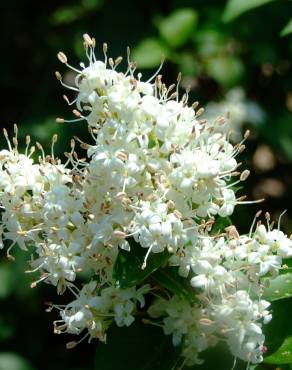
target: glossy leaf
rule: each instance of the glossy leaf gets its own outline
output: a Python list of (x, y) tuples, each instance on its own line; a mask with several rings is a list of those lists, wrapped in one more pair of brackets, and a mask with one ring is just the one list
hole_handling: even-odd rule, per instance
[(273, 316), (271, 322), (267, 325), (263, 325), (263, 329), (265, 337), (265, 346), (267, 347), (267, 351), (264, 355), (267, 357), (274, 353), (280, 347), (287, 336), (292, 335), (292, 319), (291, 315), (287, 315), (287, 308), (292, 307), (292, 298), (285, 300), (273, 301), (269, 309)]
[(263, 298), (268, 300), (269, 301), (274, 301), (278, 300), (292, 297), (292, 273), (287, 273), (278, 276), (274, 279), (270, 281), (269, 287), (266, 288), (264, 292)]
[(288, 336), (284, 341), (278, 350), (271, 355), (265, 358), (265, 362), (267, 363), (274, 364), (287, 364), (292, 363), (292, 336)]
[(143, 282), (144, 280), (161, 266), (165, 264), (169, 257), (169, 253), (166, 251), (159, 253), (151, 253), (148, 257), (146, 266), (143, 270), (142, 267), (148, 248), (143, 248), (132, 239), (129, 242), (131, 247), (131, 251), (120, 250), (116, 261), (114, 266), (113, 275), (117, 285), (121, 288), (128, 288), (134, 286)]
[(171, 47), (175, 48), (183, 45), (189, 38), (193, 34), (198, 21), (198, 14), (194, 9), (190, 8), (182, 8), (175, 11), (168, 16), (159, 23), (159, 31), (161, 36)]
[(263, 5), (271, 2), (275, 0), (229, 0), (226, 5), (222, 18), (224, 22), (228, 22), (232, 21), (244, 13), (248, 11)]
[(163, 332), (162, 328), (154, 326), (150, 324), (144, 324), (137, 320), (129, 327), (125, 327), (119, 328), (114, 325), (109, 329), (107, 337), (107, 344), (99, 343), (97, 348), (95, 366), (95, 370), (172, 370), (179, 360), (180, 352), (180, 347), (173, 347), (171, 336), (166, 336)]

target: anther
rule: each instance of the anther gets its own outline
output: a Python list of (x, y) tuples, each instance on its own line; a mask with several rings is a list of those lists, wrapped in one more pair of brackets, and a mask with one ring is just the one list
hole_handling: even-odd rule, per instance
[(250, 173), (250, 172), (249, 170), (245, 170), (241, 173), (240, 177), (240, 181), (244, 181), (249, 177)]
[(120, 56), (117, 58), (116, 58), (114, 62), (115, 66), (119, 65), (122, 61), (124, 59)]
[(204, 113), (205, 110), (202, 106), (196, 113), (196, 117), (198, 117)]
[(56, 71), (55, 74), (56, 77), (58, 81), (61, 81), (62, 79), (62, 74), (61, 76), (60, 72)]
[(125, 239), (127, 235), (126, 234), (125, 232), (119, 230), (115, 230), (113, 233), (113, 236), (116, 238), (121, 239)]
[(84, 42), (86, 46), (90, 46), (92, 47), (94, 46), (94, 42), (91, 37), (87, 34), (86, 33), (84, 34), (83, 35)]
[(245, 134), (244, 135), (244, 139), (247, 139), (248, 138), (250, 134), (250, 130), (246, 130)]
[(66, 343), (66, 348), (68, 349), (72, 349), (76, 347), (78, 343), (79, 342), (73, 341)]
[(8, 133), (6, 129), (4, 127), (3, 129), (3, 133), (6, 139), (8, 139), (9, 135), (8, 137)]
[(56, 123), (64, 123), (64, 118), (62, 118), (58, 117), (57, 119), (56, 117)]
[(76, 109), (72, 109), (74, 110), (72, 111), (74, 115), (78, 118), (82, 117), (81, 113), (77, 110)]
[(114, 62), (112, 58), (109, 58), (109, 64), (112, 69), (114, 66)]
[(62, 52), (59, 52), (57, 55), (57, 57), (61, 63), (65, 64), (67, 63), (67, 59), (66, 55)]

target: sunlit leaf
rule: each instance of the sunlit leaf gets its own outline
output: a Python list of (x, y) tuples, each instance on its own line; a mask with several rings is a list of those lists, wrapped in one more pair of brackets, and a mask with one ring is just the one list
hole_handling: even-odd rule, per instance
[(292, 297), (292, 273), (286, 273), (288, 274), (283, 274), (278, 276), (274, 279), (270, 280), (270, 282), (269, 286), (265, 289), (263, 297), (269, 301), (273, 301)]
[(288, 336), (284, 341), (278, 350), (272, 354), (270, 356), (266, 357), (264, 361), (267, 363), (276, 364), (287, 364), (292, 363), (292, 336)]
[(215, 29), (211, 29), (207, 28), (200, 31), (196, 34), (196, 38), (197, 46), (196, 50), (199, 55), (204, 58), (209, 58), (216, 55), (221, 54), (225, 49), (228, 42), (228, 38), (221, 30)]
[(169, 51), (166, 45), (163, 44), (160, 40), (153, 38), (146, 38), (139, 43), (134, 49), (132, 53), (132, 59), (137, 63), (139, 68), (153, 68), (158, 66), (161, 62), (163, 56), (167, 57), (169, 55)]
[(182, 8), (174, 11), (169, 16), (165, 18), (160, 22), (158, 26), (161, 37), (167, 42), (170, 46), (175, 48), (183, 45), (189, 38), (193, 34), (197, 24), (198, 20), (198, 15), (196, 11), (191, 8)]
[(263, 5), (271, 2), (275, 0), (228, 0), (228, 1), (225, 7), (222, 18), (224, 22), (229, 22), (233, 20), (244, 13), (248, 11)]
[(4, 352), (0, 353), (0, 370), (33, 370), (33, 367), (29, 364), (27, 360), (18, 355), (18, 354), (10, 352)]
[(77, 5), (73, 6), (72, 5), (70, 6), (66, 6), (58, 8), (52, 15), (51, 18), (51, 22), (55, 25), (69, 24), (75, 21), (80, 18), (83, 12), (82, 8), (81, 7)]
[(280, 35), (283, 36), (284, 36), (288, 35), (292, 33), (292, 17), (289, 22), (287, 24), (283, 29), (284, 30), (282, 30)]
[(210, 59), (207, 64), (207, 71), (209, 75), (221, 85), (230, 88), (238, 84), (243, 75), (244, 71), (244, 67), (242, 62), (239, 58), (228, 56), (220, 56)]

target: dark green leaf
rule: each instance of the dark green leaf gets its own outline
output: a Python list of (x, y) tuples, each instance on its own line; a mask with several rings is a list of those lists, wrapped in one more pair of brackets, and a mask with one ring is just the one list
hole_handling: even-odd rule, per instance
[(195, 290), (191, 286), (188, 279), (186, 279), (178, 275), (177, 267), (167, 267), (162, 269), (157, 270), (151, 277), (164, 288), (168, 289), (171, 293), (175, 294), (181, 298), (192, 302), (196, 300), (195, 295)]
[(11, 265), (10, 268), (7, 264), (3, 264), (1, 265), (0, 266), (0, 299), (3, 299), (7, 297), (13, 290), (14, 276), (14, 272)]
[(183, 45), (189, 38), (193, 33), (197, 24), (198, 20), (198, 14), (194, 9), (190, 8), (182, 8), (176, 10), (163, 20), (159, 24), (159, 31), (162, 37), (171, 47), (175, 48)]
[(98, 344), (96, 355), (95, 370), (172, 370), (179, 359), (180, 352), (180, 348), (172, 346), (171, 336), (166, 336), (161, 328), (148, 324), (144, 324), (136, 320), (130, 327), (125, 327), (119, 328), (114, 325), (109, 329), (107, 339), (107, 344)]
[[(221, 343), (214, 348), (210, 348), (203, 352), (199, 357), (204, 360), (203, 364), (196, 365), (191, 367), (184, 367), (183, 370), (223, 370), (232, 369), (234, 362), (234, 358), (225, 344)], [(238, 359), (237, 360), (235, 370), (246, 370), (246, 363)]]
[(268, 3), (272, 2), (274, 0), (228, 0), (227, 4), (226, 4), (222, 18), (224, 22), (229, 22), (233, 20), (242, 14), (248, 11)]
[(272, 302), (270, 309), (273, 316), (272, 321), (268, 324), (263, 326), (263, 330), (265, 335), (265, 344), (267, 348), (266, 356), (268, 357), (280, 347), (284, 340), (288, 335), (292, 334), (292, 317), (288, 316), (287, 318), (287, 307), (292, 307), (292, 299), (286, 299), (288, 300), (283, 300)]
[(215, 222), (212, 228), (212, 230), (211, 232), (213, 235), (216, 234), (223, 232), (224, 232), (224, 229), (229, 226), (232, 225), (232, 222), (230, 218), (228, 217), (218, 217)]
[(270, 280), (270, 282), (269, 287), (266, 288), (264, 292), (263, 298), (268, 300), (269, 301), (274, 301), (278, 300), (292, 297), (292, 273), (288, 273), (277, 276), (275, 279)]
[(130, 287), (134, 286), (141, 283), (168, 260), (170, 254), (166, 251), (159, 253), (150, 253), (149, 257), (148, 257), (146, 266), (143, 270), (142, 267), (146, 253), (147, 253), (147, 249), (142, 247), (132, 239), (129, 242), (131, 247), (131, 251), (120, 250), (116, 261), (114, 266), (113, 273), (113, 278), (115, 279), (117, 286), (124, 289)]

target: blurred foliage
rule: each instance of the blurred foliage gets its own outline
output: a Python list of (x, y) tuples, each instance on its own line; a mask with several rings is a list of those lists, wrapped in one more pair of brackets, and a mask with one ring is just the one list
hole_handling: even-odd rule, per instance
[[(191, 87), (190, 99), (199, 100), (203, 105), (210, 101), (222, 101), (230, 89), (240, 86), (248, 100), (258, 105), (263, 113), (264, 120), (260, 126), (247, 117), (244, 128), (252, 127), (252, 133), (245, 152), (240, 159), (252, 170), (253, 175), (247, 180), (245, 190), (250, 198), (265, 197), (264, 209), (269, 209), (275, 218), (287, 207), (287, 214), (283, 217), (282, 226), (288, 232), (292, 230), (292, 118), (292, 77), (291, 73), (292, 33), (292, 0), (150, 0), (138, 3), (128, 0), (77, 0), (67, 1), (53, 0), (41, 3), (35, 0), (12, 0), (0, 3), (2, 48), (0, 83), (2, 88), (2, 125), (9, 129), (15, 121), (19, 123), (21, 139), (29, 132), (33, 139), (42, 142), (49, 151), (51, 135), (56, 132), (60, 135), (55, 150), (58, 155), (69, 148), (70, 138), (74, 135), (88, 137), (85, 124), (59, 125), (55, 123), (55, 116), (71, 117), (70, 111), (62, 99), (63, 91), (54, 78), (54, 71), (59, 68), (64, 71), (55, 58), (57, 51), (62, 50), (69, 56), (73, 65), (84, 59), (81, 36), (86, 32), (97, 38), (97, 56), (102, 57), (101, 42), (108, 42), (110, 56), (124, 55), (128, 44), (132, 49), (132, 55), (146, 78), (150, 77), (161, 62), (162, 54), (167, 58), (162, 71), (166, 83), (173, 83), (179, 71), (183, 74), (181, 88)], [(58, 319), (58, 312), (44, 313), (44, 301), (51, 300), (60, 304), (67, 301), (67, 297), (55, 297), (55, 290), (44, 285), (31, 290), (29, 286), (34, 277), (30, 274), (23, 274), (30, 254), (18, 252), (14, 247), (15, 262), (7, 261), (4, 251), (0, 259), (0, 370), (53, 370), (93, 370), (96, 343), (88, 344), (84, 342), (71, 351), (65, 350), (65, 343), (72, 338), (53, 335), (51, 321)], [(292, 323), (291, 298), (273, 301), (274, 320), (267, 328), (267, 363), (285, 363), (278, 369), (292, 369), (291, 365), (276, 359), (291, 349)], [(259, 208), (255, 206), (238, 208), (233, 218), (240, 230), (247, 231), (254, 213)], [(223, 352), (210, 354), (205, 369), (218, 368), (218, 364), (224, 356)], [(64, 77), (69, 84), (75, 76), (65, 71)], [(160, 360), (156, 358), (153, 363), (151, 370), (156, 370)], [(273, 369), (273, 365), (265, 364), (258, 369)], [(96, 369), (105, 370), (100, 363)], [(1, 137), (1, 147), (6, 145)], [(143, 368), (134, 364), (136, 370)], [(270, 292), (276, 294), (276, 288)], [(104, 356), (113, 354), (104, 352)]]

